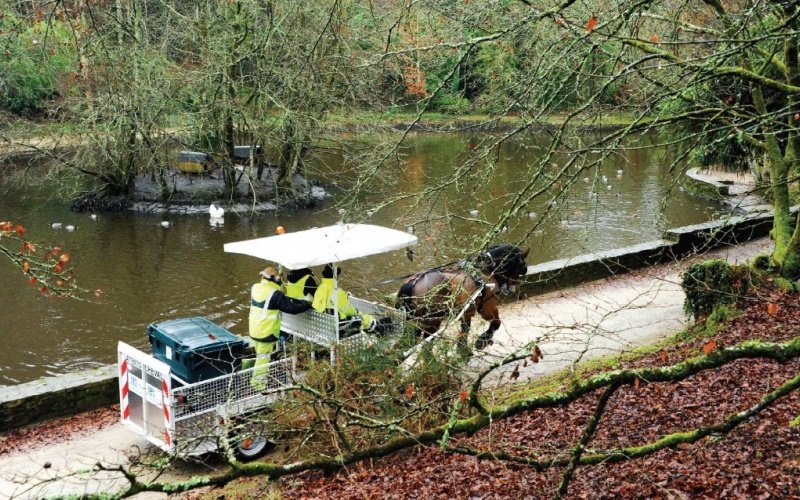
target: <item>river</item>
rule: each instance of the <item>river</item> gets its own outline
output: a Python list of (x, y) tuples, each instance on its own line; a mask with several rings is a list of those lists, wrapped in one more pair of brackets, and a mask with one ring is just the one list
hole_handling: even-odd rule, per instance
[[(346, 175), (337, 177), (338, 186), (327, 189), (331, 196), (314, 209), (247, 215), (227, 214), (221, 226), (211, 225), (207, 215), (169, 215), (130, 213), (73, 213), (65, 203), (51, 199), (56, 185), (0, 190), (0, 220), (11, 220), (24, 226), (31, 240), (62, 247), (69, 255), (80, 285), (94, 292), (87, 302), (44, 298), (8, 260), (0, 260), (0, 328), (5, 346), (0, 352), (0, 385), (14, 385), (43, 377), (78, 371), (115, 362), (117, 342), (121, 340), (149, 352), (145, 330), (150, 322), (190, 316), (205, 316), (238, 334), (247, 334), (248, 290), (264, 263), (249, 257), (223, 253), (224, 243), (271, 235), (279, 224), (289, 232), (333, 223), (345, 218), (407, 230), (412, 224), (420, 240), (413, 263), (401, 252), (345, 263), (343, 276), (345, 284), (358, 295), (390, 293), (400, 284), (377, 285), (385, 280), (461, 258), (487, 226), (482, 221), (494, 222), (511, 194), (524, 180), (533, 155), (540, 153), (535, 144), (515, 143), (502, 149), (492, 177), (479, 185), (452, 187), (433, 203), (430, 198), (417, 204), (407, 201), (378, 210), (379, 202), (395, 194), (417, 191), (452, 171), (455, 158), (469, 149), (469, 140), (460, 134), (413, 135), (395, 167), (388, 169), (380, 184), (358, 197), (359, 209), (341, 214), (338, 204), (353, 178)], [(722, 206), (687, 195), (675, 187), (666, 167), (670, 158), (657, 158), (652, 151), (640, 150), (619, 155), (574, 184), (566, 198), (551, 206), (545, 199), (530, 205), (494, 242), (508, 241), (532, 248), (527, 263), (531, 264), (659, 239), (665, 229), (704, 222), (727, 213)], [(324, 186), (337, 166), (335, 157), (320, 157), (309, 168)], [(0, 166), (0, 181), (4, 184), (22, 171), (38, 177), (41, 166)], [(429, 216), (437, 217), (428, 224), (417, 223)], [(669, 189), (669, 203), (663, 203)]]

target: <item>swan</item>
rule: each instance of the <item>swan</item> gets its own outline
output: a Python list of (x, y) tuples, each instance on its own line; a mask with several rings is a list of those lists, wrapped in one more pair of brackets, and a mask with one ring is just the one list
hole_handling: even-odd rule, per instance
[(167, 228), (170, 226), (170, 222), (168, 221), (162, 221), (161, 224), (162, 227)]
[(224, 216), (224, 209), (221, 207), (217, 207), (213, 204), (211, 204), (209, 208), (209, 213), (211, 217), (216, 218), (220, 218)]
[(78, 227), (76, 226), (72, 225), (68, 225), (64, 228), (68, 231), (73, 231)]
[(59, 229), (62, 227), (62, 223), (58, 222), (55, 222), (51, 224), (52, 229)]

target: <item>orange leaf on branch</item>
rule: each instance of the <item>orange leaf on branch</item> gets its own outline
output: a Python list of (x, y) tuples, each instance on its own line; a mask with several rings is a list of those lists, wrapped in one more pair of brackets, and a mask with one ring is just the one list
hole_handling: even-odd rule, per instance
[(467, 391), (463, 390), (462, 389), (459, 393), (459, 399), (462, 404), (466, 402), (468, 394), (467, 395)]
[(61, 273), (63, 270), (65, 264), (63, 261), (59, 261), (54, 265), (53, 270), (56, 273)]
[(22, 245), (22, 252), (23, 254), (27, 252), (30, 253), (35, 253), (35, 246), (31, 242), (25, 241)]
[(63, 253), (65, 254), (62, 254), (59, 260), (61, 261), (59, 262), (65, 262), (69, 261), (70, 257), (68, 253)]
[(588, 33), (592, 31), (596, 26), (597, 22), (595, 16), (591, 16), (587, 24), (586, 31)]
[(17, 224), (14, 229), (18, 236), (20, 236), (20, 237), (24, 235), (25, 231), (24, 227), (18, 224)]

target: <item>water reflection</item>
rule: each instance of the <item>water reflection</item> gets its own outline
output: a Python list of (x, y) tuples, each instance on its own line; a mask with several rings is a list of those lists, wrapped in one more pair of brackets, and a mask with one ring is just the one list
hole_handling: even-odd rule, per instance
[[(247, 334), (248, 291), (263, 263), (249, 257), (222, 253), (223, 243), (271, 235), (279, 224), (289, 232), (338, 222), (341, 218), (333, 197), (317, 209), (246, 216), (224, 213), (224, 219), (214, 222), (208, 215), (102, 214), (71, 213), (64, 205), (47, 201), (48, 193), (33, 189), (0, 194), (0, 220), (12, 219), (25, 226), (31, 239), (62, 247), (72, 255), (71, 261), (83, 287), (100, 291), (91, 303), (40, 297), (8, 260), (0, 259), (0, 330), (4, 335), (5, 348), (0, 351), (0, 385), (10, 385), (115, 362), (118, 340), (147, 349), (145, 329), (150, 322), (189, 316), (205, 316), (238, 334)], [(461, 258), (474, 241), (499, 219), (516, 190), (539, 173), (531, 169), (538, 145), (517, 143), (500, 150), (491, 179), (481, 179), (468, 172), (438, 195), (417, 199), (407, 198), (379, 210), (380, 203), (391, 197), (407, 195), (452, 177), (459, 159), (471, 149), (468, 138), (454, 135), (418, 135), (401, 152), (401, 159), (379, 182), (358, 196), (358, 206), (343, 214), (349, 220), (365, 221), (405, 230), (412, 224), (420, 240), (411, 263), (402, 251), (346, 264), (344, 278), (348, 287), (358, 294), (395, 292), (399, 282), (379, 285), (381, 281)], [(545, 195), (531, 202), (497, 239), (532, 247), (529, 264), (658, 239), (665, 228), (704, 222), (717, 214), (719, 207), (675, 191), (662, 215), (664, 196), (673, 181), (649, 152), (639, 151), (616, 157), (595, 171), (578, 173), (568, 195), (563, 185), (548, 187)], [(336, 157), (318, 158), (317, 170), (336, 167)], [(335, 197), (346, 194), (333, 189)], [(339, 181), (346, 187), (346, 176)]]

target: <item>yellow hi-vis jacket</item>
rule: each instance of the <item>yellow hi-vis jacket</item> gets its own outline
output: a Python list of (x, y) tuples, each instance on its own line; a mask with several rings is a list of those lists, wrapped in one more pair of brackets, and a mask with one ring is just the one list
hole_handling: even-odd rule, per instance
[(309, 294), (303, 294), (306, 283), (313, 275), (309, 274), (304, 276), (294, 283), (285, 280), (285, 294), (287, 297), (310, 301), (314, 298)]
[(249, 319), (249, 336), (255, 340), (265, 342), (275, 342), (279, 339), (281, 319), (279, 310), (267, 308), (274, 292), (281, 290), (278, 284), (266, 279), (262, 279), (261, 282), (253, 285), (251, 291), (251, 305)]
[[(313, 299), (312, 306), (315, 310), (321, 313), (334, 310), (334, 282), (333, 278), (322, 278)], [(343, 289), (336, 290), (338, 306), (339, 319), (347, 319), (353, 316), (360, 315), (362, 318), (362, 329), (368, 331), (374, 327), (375, 322), (372, 316), (368, 314), (360, 314), (358, 310), (351, 304), (347, 295)]]

